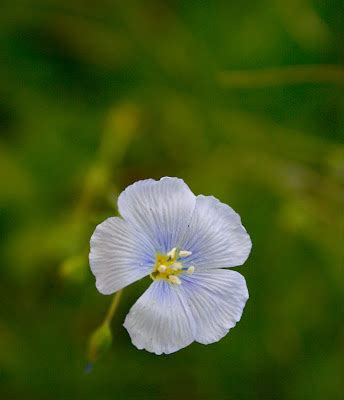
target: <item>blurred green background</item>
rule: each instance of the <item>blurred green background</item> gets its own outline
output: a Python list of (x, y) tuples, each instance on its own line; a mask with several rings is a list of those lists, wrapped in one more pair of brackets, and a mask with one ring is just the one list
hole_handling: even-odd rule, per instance
[[(46, 1), (4, 0), (0, 12), (0, 224), (1, 240), (0, 295), (0, 399), (11, 399), (311, 399), (344, 399), (344, 295), (344, 161), (343, 30), (343, 0), (329, 2), (304, 0), (228, 1)], [(116, 213), (116, 197), (129, 184), (140, 179), (167, 175), (182, 177), (196, 194), (212, 194), (238, 211), (253, 241), (252, 253), (244, 267), (237, 269), (246, 276), (250, 296), (241, 321), (221, 342), (207, 346), (195, 344), (171, 356), (156, 356), (134, 348), (122, 324), (130, 307), (149, 284), (149, 278), (126, 289), (112, 324), (114, 340), (110, 351), (97, 362), (91, 374), (84, 374), (86, 344), (92, 331), (100, 324), (112, 299), (97, 292), (88, 265), (89, 239), (97, 223)]]

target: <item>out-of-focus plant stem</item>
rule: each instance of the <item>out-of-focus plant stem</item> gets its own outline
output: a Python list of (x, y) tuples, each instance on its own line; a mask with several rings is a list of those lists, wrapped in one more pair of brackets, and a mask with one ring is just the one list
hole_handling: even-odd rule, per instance
[(87, 354), (86, 357), (88, 362), (85, 369), (85, 372), (90, 372), (92, 368), (93, 363), (97, 361), (101, 357), (110, 349), (112, 342), (112, 334), (110, 325), (113, 318), (118, 307), (122, 294), (122, 290), (119, 290), (114, 296), (104, 320), (101, 324), (91, 335), (88, 342)]
[(91, 233), (88, 225), (94, 204), (99, 197), (103, 199), (111, 193), (114, 198), (117, 191), (116, 185), (114, 182), (114, 172), (120, 163), (132, 139), (139, 129), (141, 111), (135, 103), (122, 102), (110, 108), (105, 119), (99, 147), (95, 152), (94, 159), (84, 177), (84, 182), (81, 186), (80, 191), (79, 200), (75, 206), (67, 216), (62, 230), (72, 237), (70, 241), (74, 244), (73, 249), (68, 249), (67, 253), (59, 268), (59, 272), (60, 276), (66, 279), (82, 282), (87, 275), (82, 273), (82, 260), (84, 260), (83, 266), (87, 266), (88, 243)]
[(308, 83), (327, 83), (344, 85), (344, 67), (337, 65), (302, 65), (288, 66), (248, 71), (221, 71), (216, 77), (217, 81), (222, 87), (233, 88), (258, 88), (272, 86), (292, 85)]
[(120, 291), (116, 292), (114, 296), (112, 301), (105, 318), (104, 321), (104, 323), (106, 323), (110, 324), (117, 309), (122, 295), (123, 290), (118, 290)]

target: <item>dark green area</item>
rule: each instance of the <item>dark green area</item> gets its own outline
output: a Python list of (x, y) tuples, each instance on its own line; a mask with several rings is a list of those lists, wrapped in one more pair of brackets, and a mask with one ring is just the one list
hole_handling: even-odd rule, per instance
[[(343, 310), (344, 276), (344, 133), (343, 58), (342, 1), (278, 0), (244, 2), (216, 1), (55, 1), (4, 0), (0, 14), (0, 257), (0, 400), (133, 399), (283, 399), (343, 400), (344, 325)], [(149, 278), (126, 289), (112, 324), (113, 343), (109, 352), (97, 362), (91, 374), (84, 374), (87, 340), (103, 319), (112, 298), (98, 294), (88, 264), (89, 239), (97, 223), (116, 213), (116, 197), (128, 184), (146, 177), (177, 176), (183, 178), (195, 193), (212, 194), (238, 211), (253, 241), (251, 257), (239, 271), (245, 275), (251, 296), (240, 322), (221, 342), (207, 346), (195, 344), (171, 356), (156, 356), (134, 348), (122, 324), (128, 310), (149, 284)], [(308, 73), (298, 78), (301, 65), (315, 66), (316, 76), (310, 83)], [(259, 72), (273, 69), (266, 79)], [(244, 77), (237, 71), (251, 71)], [(227, 70), (226, 80), (219, 78)]]

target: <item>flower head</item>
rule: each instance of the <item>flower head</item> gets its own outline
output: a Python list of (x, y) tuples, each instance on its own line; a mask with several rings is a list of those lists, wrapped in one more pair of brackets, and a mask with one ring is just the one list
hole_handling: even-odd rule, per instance
[(242, 224), (239, 216), (233, 209), (211, 196), (195, 196), (182, 179), (166, 177), (157, 181), (150, 179), (136, 182), (121, 193), (118, 200), (118, 208), (122, 217), (112, 217), (98, 225), (91, 239), (90, 263), (91, 269), (96, 278), (96, 287), (102, 294), (111, 294), (146, 276), (150, 276), (153, 280), (150, 286), (132, 307), (124, 323), (134, 345), (139, 349), (145, 349), (156, 354), (173, 353), (195, 341), (206, 344), (218, 341), (240, 320), (248, 295), (245, 279), (238, 273), (224, 268), (238, 266), (244, 263), (251, 251), (251, 240)]

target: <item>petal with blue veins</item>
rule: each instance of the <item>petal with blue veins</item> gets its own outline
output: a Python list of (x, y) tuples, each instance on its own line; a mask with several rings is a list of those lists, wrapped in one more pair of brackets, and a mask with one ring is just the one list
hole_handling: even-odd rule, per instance
[(139, 349), (143, 349), (158, 354), (169, 354), (177, 351), (185, 347), (194, 341), (205, 344), (213, 343), (221, 339), (240, 320), (244, 306), (248, 298), (248, 293), (244, 277), (237, 272), (223, 269), (217, 270), (210, 270), (196, 273), (191, 276), (181, 276), (182, 285), (175, 285), (163, 280), (154, 281), (145, 293), (134, 304), (126, 318), (124, 325), (128, 332), (134, 345)]
[(196, 329), (194, 335), (194, 340), (203, 344), (209, 344), (218, 341), (226, 335), (231, 328), (235, 326), (240, 319), (247, 300), (249, 297), (245, 279), (242, 275), (235, 271), (222, 269), (214, 269), (200, 272), (196, 272), (191, 276), (186, 276), (182, 279), (182, 283), (180, 289), (192, 315)]
[(124, 325), (128, 332), (134, 345), (139, 349), (143, 349), (156, 354), (169, 354), (177, 351), (187, 346), (194, 341), (194, 335), (195, 329), (192, 316), (187, 303), (187, 299), (183, 296), (179, 285), (172, 284), (165, 280), (155, 280), (146, 291), (136, 302), (131, 309), (125, 320)]
[(90, 245), (91, 248), (89, 257), (91, 269), (96, 278), (96, 288), (103, 294), (111, 294), (148, 275), (149, 275), (155, 262), (155, 253), (149, 241), (142, 235), (125, 221), (117, 217), (112, 217), (99, 224), (96, 229), (91, 238)]
[(196, 197), (182, 179), (169, 177), (165, 177), (157, 181), (151, 179), (140, 181), (133, 184), (126, 188), (120, 195), (118, 201), (118, 205), (119, 211), (123, 218), (141, 232), (145, 234), (148, 239), (157, 252), (166, 253), (172, 249), (180, 245), (180, 240), (183, 238), (196, 204)]
[(252, 245), (249, 235), (243, 226), (240, 217), (232, 208), (227, 205), (222, 203), (212, 196), (207, 196), (199, 195), (196, 199), (196, 206), (184, 237), (181, 243), (181, 247), (186, 250), (191, 251), (193, 254), (184, 260), (187, 265), (193, 265), (196, 269), (222, 268), (242, 265), (246, 260), (250, 252)]

